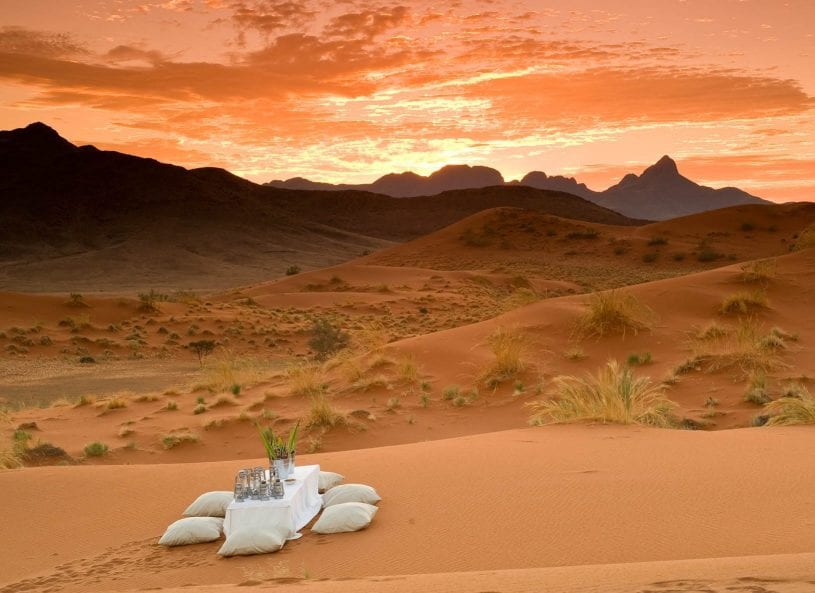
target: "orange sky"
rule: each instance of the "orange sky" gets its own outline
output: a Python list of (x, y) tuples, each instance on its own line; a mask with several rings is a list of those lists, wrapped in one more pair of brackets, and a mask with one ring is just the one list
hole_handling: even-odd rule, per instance
[(452, 162), (494, 166), (510, 180), (533, 170), (572, 175), (595, 189), (604, 189), (628, 171), (637, 172), (666, 153), (676, 158), (683, 174), (711, 186), (735, 185), (762, 197), (778, 200), (815, 200), (815, 3), (811, 0), (485, 0), (385, 2), (365, 0), (0, 0), (0, 129), (10, 129), (43, 120), (75, 143), (88, 143), (188, 166), (220, 166), (258, 182), (300, 175), (319, 181), (367, 182), (387, 172), (410, 170), (425, 174)]

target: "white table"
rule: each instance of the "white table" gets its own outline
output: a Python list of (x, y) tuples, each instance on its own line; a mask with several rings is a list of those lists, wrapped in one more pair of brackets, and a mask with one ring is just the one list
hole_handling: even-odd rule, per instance
[(227, 508), (224, 523), (224, 532), (227, 537), (236, 530), (244, 526), (260, 527), (267, 526), (288, 528), (288, 539), (295, 539), (301, 536), (297, 532), (305, 526), (321, 509), (322, 499), (318, 492), (319, 465), (309, 465), (307, 466), (297, 466), (294, 473), (295, 483), (284, 483), (285, 496), (281, 499), (272, 499), (267, 501), (247, 500), (242, 502), (232, 501)]

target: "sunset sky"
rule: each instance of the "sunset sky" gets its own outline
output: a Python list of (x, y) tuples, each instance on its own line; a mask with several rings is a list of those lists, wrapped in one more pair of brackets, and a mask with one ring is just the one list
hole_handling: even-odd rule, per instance
[(815, 6), (814, 0), (486, 0), (383, 2), (364, 0), (139, 0), (0, 0), (0, 130), (43, 120), (75, 143), (86, 143), (192, 167), (219, 166), (258, 182), (301, 175), (317, 181), (368, 182), (388, 172), (412, 170), (425, 175), (451, 162), (494, 166), (509, 180), (533, 170), (575, 176), (594, 189), (603, 189), (630, 171), (637, 172), (669, 153), (686, 176), (714, 187), (733, 185), (772, 200), (815, 200)]

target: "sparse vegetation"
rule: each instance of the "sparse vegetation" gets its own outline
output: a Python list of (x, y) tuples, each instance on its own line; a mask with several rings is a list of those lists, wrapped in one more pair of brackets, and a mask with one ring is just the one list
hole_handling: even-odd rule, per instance
[(696, 346), (697, 352), (689, 362), (690, 366), (689, 370), (699, 370), (703, 368), (711, 373), (723, 370), (736, 370), (740, 376), (748, 378), (757, 372), (769, 373), (784, 366), (776, 348), (768, 347), (767, 335), (762, 332), (758, 324), (750, 318), (743, 318), (735, 328), (720, 337), (698, 340)]
[(769, 417), (766, 423), (769, 426), (804, 424), (815, 424), (815, 400), (805, 387), (801, 386), (801, 390), (795, 396), (790, 396), (782, 397), (765, 405), (765, 412)]
[(79, 293), (69, 293), (69, 300), (67, 304), (72, 307), (81, 308), (85, 308), (89, 306), (85, 301), (83, 295)]
[(797, 236), (795, 241), (790, 248), (791, 251), (799, 251), (805, 249), (810, 248), (815, 246), (815, 223), (813, 223), (808, 226)]
[(488, 387), (493, 389), (503, 382), (513, 378), (523, 371), (525, 367), (523, 357), (525, 346), (525, 340), (523, 334), (519, 330), (500, 327), (487, 338), (487, 342), (496, 360), (484, 373), (482, 379)]
[(337, 412), (324, 393), (321, 393), (311, 396), (308, 418), (306, 423), (308, 427), (322, 427), (331, 428), (346, 423), (346, 417)]
[(763, 405), (769, 403), (772, 399), (769, 394), (768, 383), (766, 373), (760, 370), (756, 370), (753, 374), (751, 378), (749, 387), (744, 396), (744, 402), (751, 403), (758, 405)]
[(314, 363), (302, 363), (291, 366), (287, 369), (286, 373), (290, 390), (293, 395), (307, 395), (312, 396), (322, 394), (325, 390), (323, 369), (321, 365)]
[(602, 337), (608, 335), (620, 334), (624, 336), (628, 333), (635, 334), (650, 327), (654, 316), (652, 311), (647, 307), (643, 305), (632, 295), (614, 290), (591, 294), (586, 302), (587, 311), (577, 320), (577, 334), (584, 337), (589, 336)]
[(567, 359), (573, 361), (577, 361), (585, 359), (587, 356), (584, 350), (579, 346), (575, 345), (568, 348), (568, 349), (563, 352), (563, 356)]
[(197, 356), (202, 369), (203, 367), (203, 363), (205, 358), (214, 351), (216, 345), (214, 340), (199, 340), (188, 343), (188, 348), (194, 352)]
[(290, 276), (298, 274), (302, 271), (300, 267), (296, 265), (293, 265), (286, 268), (285, 275)]
[(590, 375), (585, 378), (562, 376), (555, 378), (556, 394), (555, 399), (533, 402), (529, 404), (535, 412), (529, 421), (533, 424), (562, 423), (586, 421), (594, 421), (627, 424), (640, 424), (663, 427), (671, 427), (677, 423), (672, 411), (676, 405), (664, 396), (662, 386), (654, 386), (648, 377), (635, 377), (631, 368), (610, 360), (594, 377)]
[(168, 400), (164, 408), (165, 410), (170, 411), (177, 411), (178, 409), (178, 405), (176, 401), (174, 400)]
[(777, 261), (774, 259), (763, 259), (745, 263), (741, 267), (740, 281), (747, 283), (758, 283), (767, 284), (777, 276)]
[(108, 451), (108, 445), (99, 441), (95, 441), (86, 445), (83, 450), (87, 457), (100, 457), (105, 455)]
[(138, 293), (139, 304), (138, 311), (142, 313), (146, 313), (151, 314), (161, 312), (158, 303), (161, 301), (165, 301), (170, 300), (168, 296), (157, 292), (152, 289), (146, 293)]
[(574, 231), (567, 233), (566, 238), (572, 240), (590, 240), (599, 238), (599, 233), (596, 229), (584, 227)]
[(448, 401), (453, 400), (460, 395), (460, 389), (457, 385), (452, 385), (444, 388), (442, 392), (442, 398)]
[(754, 291), (741, 291), (728, 296), (723, 301), (720, 307), (721, 314), (737, 314), (744, 315), (768, 308), (769, 306), (766, 292), (759, 290)]
[(634, 353), (630, 354), (627, 358), (627, 363), (629, 366), (646, 365), (652, 363), (652, 356), (650, 352), (645, 352), (641, 353)]
[(647, 243), (648, 246), (660, 246), (665, 245), (669, 242), (665, 237), (659, 236), (653, 236)]
[(161, 438), (161, 442), (165, 450), (169, 450), (179, 446), (185, 443), (195, 443), (199, 441), (199, 437), (194, 433), (185, 431), (183, 432), (173, 432), (166, 434)]
[(324, 360), (339, 351), (348, 346), (350, 342), (350, 335), (327, 319), (323, 318), (314, 319), (311, 330), (312, 336), (309, 340), (308, 344), (318, 360)]
[(644, 254), (643, 253), (642, 260), (644, 263), (651, 263), (655, 262), (658, 258), (659, 255), (658, 252), (648, 252)]

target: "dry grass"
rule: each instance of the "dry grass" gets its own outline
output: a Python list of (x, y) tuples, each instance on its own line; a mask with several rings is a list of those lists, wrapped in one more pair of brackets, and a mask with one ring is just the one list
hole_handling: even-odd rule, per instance
[(765, 411), (770, 416), (766, 426), (794, 425), (799, 424), (815, 424), (815, 401), (807, 389), (802, 387), (797, 395), (782, 397), (765, 405)]
[(398, 361), (396, 369), (398, 380), (400, 383), (408, 385), (418, 385), (420, 381), (420, 372), (415, 360), (413, 357), (406, 357)]
[(815, 223), (811, 224), (802, 231), (795, 242), (792, 246), (792, 251), (797, 251), (813, 247), (815, 247)]
[(608, 335), (625, 335), (629, 333), (636, 334), (651, 327), (654, 319), (654, 314), (652, 310), (641, 303), (632, 295), (614, 290), (591, 294), (586, 302), (587, 311), (578, 319), (576, 326), (576, 333), (582, 337), (602, 337)]
[(122, 397), (113, 397), (108, 399), (104, 407), (108, 410), (112, 410), (126, 408), (128, 404), (127, 400)]
[(267, 361), (251, 357), (235, 355), (229, 352), (223, 352), (218, 356), (208, 360), (204, 369), (205, 378), (204, 385), (210, 392), (226, 391), (237, 385), (248, 387), (269, 379), (275, 374), (276, 368)]
[(696, 339), (701, 340), (721, 339), (730, 333), (730, 329), (722, 326), (715, 322), (711, 322), (696, 332)]
[(534, 411), (529, 423), (535, 424), (566, 423), (588, 421), (625, 424), (639, 424), (662, 427), (673, 427), (676, 422), (672, 412), (676, 405), (664, 396), (662, 386), (652, 384), (648, 377), (635, 377), (631, 368), (610, 360), (595, 376), (589, 375), (585, 378), (562, 376), (554, 378), (557, 396), (553, 399), (533, 402), (529, 404)]
[(740, 281), (747, 283), (754, 283), (769, 284), (777, 275), (777, 261), (774, 259), (763, 259), (745, 263), (741, 267)]
[(769, 308), (769, 304), (765, 290), (755, 290), (753, 291), (741, 291), (728, 296), (723, 301), (720, 307), (720, 313), (727, 314), (745, 315)]
[(523, 360), (526, 344), (525, 336), (517, 330), (500, 327), (487, 338), (487, 342), (496, 360), (482, 375), (482, 380), (491, 388), (495, 388), (502, 382), (513, 378), (524, 371), (526, 365)]
[(172, 432), (164, 435), (161, 439), (161, 443), (166, 450), (172, 449), (186, 443), (196, 443), (201, 439), (194, 433), (186, 431), (181, 432)]
[(736, 371), (741, 378), (748, 378), (757, 373), (769, 373), (787, 366), (780, 358), (777, 337), (769, 338), (775, 334), (764, 334), (754, 319), (743, 318), (733, 330), (718, 338), (699, 340), (694, 346), (695, 354), (692, 359), (695, 367), (687, 370), (703, 369), (712, 372), (727, 370)]
[(751, 375), (750, 384), (744, 396), (744, 402), (751, 403), (758, 405), (763, 405), (769, 403), (772, 399), (769, 394), (768, 379), (765, 372), (758, 370)]
[(306, 427), (324, 427), (331, 428), (346, 423), (345, 416), (337, 412), (324, 393), (320, 393), (312, 396), (310, 404), (308, 417), (306, 423)]
[(0, 469), (14, 469), (19, 468), (23, 465), (21, 456), (15, 448), (2, 448), (0, 451)]
[(287, 369), (286, 374), (290, 391), (294, 395), (302, 395), (315, 396), (323, 393), (325, 389), (325, 375), (323, 366), (318, 363), (302, 363), (291, 366)]

